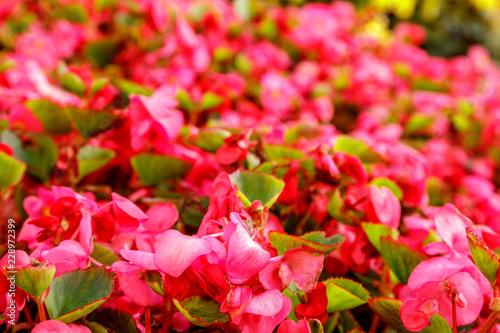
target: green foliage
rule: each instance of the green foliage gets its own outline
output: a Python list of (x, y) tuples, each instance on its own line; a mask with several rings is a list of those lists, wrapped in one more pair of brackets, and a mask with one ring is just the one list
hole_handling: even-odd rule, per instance
[(62, 274), (54, 278), (50, 286), (50, 291), (45, 301), (48, 312), (51, 318), (59, 320), (63, 322), (68, 323), (83, 317), (91, 312), (107, 300), (111, 294), (114, 284), (110, 274), (107, 272), (105, 267), (81, 269)]
[(315, 249), (322, 252), (326, 255), (330, 254), (340, 246), (344, 240), (344, 237), (340, 235), (335, 235), (326, 239), (324, 232), (314, 232), (305, 234), (301, 237), (287, 234), (276, 231), (269, 231), (269, 238), (271, 245), (277, 249), (279, 255), (285, 254), (286, 251), (291, 249), (298, 248), (304, 245)]
[(331, 313), (332, 312), (343, 311), (351, 309), (367, 303), (370, 298), (370, 293), (359, 283), (348, 279), (340, 278), (332, 278), (322, 282), (326, 285), (326, 290), (328, 301), (327, 311)]
[(240, 170), (230, 175), (232, 183), (238, 187), (238, 195), (242, 200), (243, 204), (249, 208), (254, 201), (258, 200), (265, 206), (269, 208), (273, 205), (281, 193), (284, 187), (284, 182), (271, 175), (259, 172), (243, 171)]
[(220, 304), (214, 301), (213, 299), (199, 296), (194, 296), (183, 301), (182, 303), (175, 299), (173, 301), (178, 310), (192, 323), (197, 326), (206, 327), (216, 324), (229, 322), (230, 318), (228, 314), (219, 312)]

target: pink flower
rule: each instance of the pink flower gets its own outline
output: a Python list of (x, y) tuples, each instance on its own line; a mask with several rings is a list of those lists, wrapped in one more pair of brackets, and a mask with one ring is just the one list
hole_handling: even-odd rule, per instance
[[(220, 242), (213, 237), (203, 238), (201, 239), (195, 236), (190, 236), (184, 235), (176, 230), (167, 230), (159, 239), (157, 248), (154, 255), (154, 261), (158, 268), (167, 274), (174, 277), (178, 277), (199, 257), (208, 255), (214, 252), (215, 258), (210, 257), (206, 260), (212, 260), (216, 264), (218, 261), (218, 251), (222, 257), (225, 257), (225, 250), (219, 246)], [(221, 249), (224, 253), (220, 253)]]
[(184, 122), (184, 118), (183, 113), (175, 109), (177, 107), (176, 92), (176, 88), (168, 85), (164, 85), (155, 90), (151, 97), (131, 94), (130, 98), (131, 102), (130, 109), (131, 128), (130, 132), (132, 149), (136, 151), (143, 150), (150, 141), (154, 147), (161, 151), (168, 142), (176, 138)]
[(129, 200), (121, 196), (116, 193), (112, 193), (113, 212), (118, 223), (121, 227), (123, 231), (131, 231), (136, 230), (140, 223), (147, 221), (149, 217), (138, 207), (133, 203)]
[(371, 185), (369, 189), (369, 195), (367, 203), (366, 213), (370, 220), (374, 222), (384, 224), (392, 228), (396, 229), (398, 228), (401, 216), (401, 205), (399, 201), (390, 189), (384, 186), (380, 187), (373, 185)]
[(298, 95), (295, 88), (290, 82), (282, 76), (274, 72), (268, 72), (261, 77), (262, 92), (260, 98), (262, 104), (265, 109), (271, 112), (280, 119), (287, 115), (293, 109), (293, 101)]
[(224, 234), (227, 244), (227, 258), (225, 270), (229, 281), (234, 284), (240, 284), (245, 282), (249, 279), (257, 274), (269, 264), (270, 260), (270, 253), (263, 249), (259, 244), (252, 240), (248, 229), (244, 224), (240, 216), (236, 213), (231, 213), (231, 222), (224, 228)]
[(254, 295), (242, 313), (241, 319), (233, 321), (244, 332), (254, 333), (261, 332), (272, 332), (276, 326), (288, 316), (291, 310), (292, 306), (290, 299), (286, 296), (281, 294), (278, 290), (273, 289), (257, 295)]
[(85, 326), (72, 323), (67, 325), (61, 321), (55, 320), (48, 320), (38, 324), (33, 328), (32, 332), (35, 333), (91, 333), (91, 330)]
[(484, 296), (492, 297), (492, 291), (487, 280), (467, 258), (463, 257), (450, 259), (442, 257), (436, 257), (419, 264), (412, 273), (406, 286), (401, 291), (401, 298), (404, 302), (400, 310), (400, 314), (404, 325), (409, 331), (418, 332), (430, 324), (429, 318), (438, 313), (453, 327), (452, 312), (452, 295), (456, 293), (456, 300), (457, 322), (458, 326), (468, 325), (477, 319), (481, 311), (484, 301)]
[(302, 246), (299, 248), (288, 250), (279, 261), (273, 261), (264, 269), (259, 274), (260, 282), (268, 289), (274, 289), (283, 290), (289, 286), (293, 280), (297, 287), (304, 292), (309, 292), (316, 288), (316, 284), (323, 267), (324, 255), (306, 246)]
[(131, 262), (118, 261), (113, 264), (112, 267), (113, 272), (117, 273), (121, 291), (133, 302), (143, 307), (159, 305), (163, 300), (163, 297), (153, 291), (145, 280), (143, 276), (146, 270), (157, 270), (157, 266), (154, 262), (153, 253), (148, 253), (140, 251), (127, 250), (123, 250), (119, 253), (125, 258)]

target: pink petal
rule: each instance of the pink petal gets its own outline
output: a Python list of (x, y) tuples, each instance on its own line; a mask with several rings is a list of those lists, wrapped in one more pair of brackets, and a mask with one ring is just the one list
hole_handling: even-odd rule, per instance
[(462, 214), (451, 204), (447, 204), (438, 211), (434, 217), (437, 231), (445, 243), (456, 250), (465, 253), (469, 253), (469, 247), (466, 235), (466, 226), (472, 226), (472, 222)]
[(157, 270), (158, 268), (154, 261), (154, 254), (146, 252), (134, 250), (121, 250), (120, 253), (122, 257), (134, 264), (143, 268), (147, 270)]
[(272, 332), (278, 324), (282, 322), (290, 313), (292, 306), (290, 299), (286, 296), (281, 294), (278, 290), (270, 290), (253, 297), (246, 308), (239, 324), (239, 326), (243, 331), (248, 330), (248, 332)]
[[(264, 287), (269, 290), (274, 289), (283, 290), (289, 285), (283, 286), (282, 284), (282, 280), (280, 276), (280, 268), (282, 261), (272, 262), (261, 271), (259, 273), (259, 280)], [(291, 279), (288, 283), (291, 283)]]
[(139, 225), (139, 223), (144, 222), (149, 218), (142, 210), (129, 200), (115, 193), (112, 193), (113, 205), (113, 210), (117, 221), (122, 228), (123, 232), (134, 231)]
[(126, 296), (135, 303), (142, 306), (155, 306), (159, 304), (163, 301), (163, 297), (153, 291), (145, 281), (140, 278), (140, 274), (144, 270), (140, 267), (123, 261), (117, 261), (112, 266), (113, 270), (118, 273), (118, 281), (120, 285), (120, 288)]
[(399, 225), (401, 214), (401, 206), (399, 201), (388, 187), (379, 187), (372, 185), (369, 189), (370, 201), (377, 219), (381, 223), (387, 225), (393, 228), (397, 229)]
[(414, 332), (418, 332), (424, 329), (428, 324), (428, 316), (424, 312), (418, 311), (415, 309), (419, 302), (417, 299), (410, 299), (403, 304), (400, 309), (400, 315), (404, 325), (406, 329)]
[(149, 218), (149, 220), (145, 221), (142, 225), (145, 229), (151, 232), (161, 233), (169, 229), (174, 225), (177, 220), (179, 216), (176, 206), (170, 203), (160, 203), (154, 205), (147, 210), (146, 214)]
[(159, 238), (159, 244), (154, 255), (154, 261), (159, 268), (167, 274), (176, 277), (180, 276), (191, 264), (194, 260), (203, 255), (210, 253), (212, 250), (211, 242), (204, 239), (198, 239), (197, 237), (184, 235), (176, 230), (168, 230)]
[(65, 324), (60, 321), (56, 320), (48, 320), (38, 324), (33, 328), (32, 333), (73, 333), (71, 329)]
[(316, 284), (323, 269), (323, 261), (324, 257), (323, 254), (313, 253), (306, 252), (302, 247), (299, 248), (288, 250), (285, 254), (283, 259), (284, 263), (288, 266), (292, 273), (294, 282), (301, 291), (309, 292), (316, 288)]
[(278, 328), (277, 333), (308, 333), (312, 332), (307, 321), (307, 319), (303, 318), (305, 319), (299, 320), (297, 324), (291, 319), (287, 319), (282, 322)]
[(74, 333), (92, 333), (92, 331), (87, 327), (82, 325), (78, 325), (73, 323), (71, 323), (67, 325), (71, 330)]
[(242, 283), (258, 273), (268, 265), (270, 258), (270, 254), (253, 241), (248, 233), (239, 223), (228, 241), (229, 244), (228, 249), (226, 267), (226, 272), (231, 283), (238, 284)]
[(92, 234), (92, 223), (91, 216), (90, 212), (86, 212), (83, 216), (80, 222), (80, 226), (79, 241), (87, 253), (87, 256), (91, 254), (93, 250)]

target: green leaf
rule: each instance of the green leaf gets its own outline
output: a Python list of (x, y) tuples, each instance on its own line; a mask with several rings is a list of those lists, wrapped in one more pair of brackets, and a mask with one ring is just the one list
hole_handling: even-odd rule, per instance
[(122, 79), (117, 81), (117, 85), (120, 90), (121, 90), (123, 94), (127, 95), (127, 96), (131, 94), (136, 94), (148, 96), (152, 96), (153, 90), (145, 87), (134, 82), (128, 80)]
[(324, 329), (322, 324), (321, 323), (318, 319), (308, 319), (307, 321), (311, 333), (324, 333)]
[(193, 144), (198, 147), (204, 150), (211, 152), (216, 152), (218, 148), (224, 144), (224, 139), (232, 135), (230, 132), (224, 129), (207, 128), (200, 131), (192, 140)]
[(117, 154), (112, 150), (98, 147), (90, 146), (85, 146), (80, 148), (77, 154), (78, 168), (78, 176), (80, 179), (98, 170), (103, 167), (111, 161)]
[(238, 187), (238, 195), (242, 200), (243, 204), (248, 208), (254, 201), (258, 200), (265, 206), (269, 208), (274, 204), (284, 187), (284, 182), (271, 175), (263, 173), (239, 170), (230, 175), (232, 183)]
[[(402, 301), (388, 298), (374, 298), (369, 301), (369, 305), (372, 309), (382, 320), (388, 324), (399, 333), (413, 333), (405, 328), (400, 317), (400, 309)], [(451, 333), (452, 331), (445, 319), (437, 314), (430, 318), (431, 325), (419, 332), (422, 333)]]
[(380, 161), (380, 157), (374, 150), (361, 140), (348, 136), (342, 135), (338, 137), (334, 146), (334, 151), (341, 151), (345, 152), (350, 155), (356, 156), (364, 163), (375, 163)]
[(197, 326), (206, 327), (222, 323), (226, 323), (230, 321), (230, 318), (228, 314), (219, 312), (220, 304), (210, 298), (198, 296), (194, 296), (185, 300), (181, 303), (176, 299), (172, 299), (178, 310), (192, 323)]
[(500, 265), (499, 258), (489, 247), (484, 244), (483, 240), (479, 238), (474, 234), (470, 228), (467, 228), (467, 237), (469, 244), (470, 251), (473, 259), (476, 265), (482, 273), (489, 281), (493, 286), (496, 282), (497, 276)]
[(342, 311), (338, 314), (340, 314), (340, 320), (343, 331), (343, 332), (347, 332), (356, 329), (360, 329), (361, 327), (357, 321), (356, 320), (356, 319), (350, 311)]
[(405, 285), (407, 284), (410, 275), (416, 266), (426, 258), (425, 256), (411, 249), (407, 246), (399, 243), (395, 240), (388, 236), (382, 236), (380, 239), (380, 252), (393, 272), (397, 277), (399, 281)]
[(71, 22), (78, 23), (84, 23), (87, 21), (88, 15), (84, 7), (77, 3), (70, 3), (60, 7), (56, 14), (56, 17), (66, 19)]
[(412, 89), (415, 90), (427, 91), (438, 92), (447, 92), (448, 90), (447, 86), (444, 84), (435, 82), (429, 79), (424, 78), (420, 77), (421, 78), (415, 78), (412, 85)]
[(154, 270), (146, 270), (144, 274), (144, 279), (152, 290), (158, 294), (162, 296), (165, 296), (165, 288), (164, 281), (162, 276), (158, 271)]
[(332, 278), (322, 282), (326, 285), (326, 290), (328, 301), (327, 311), (331, 313), (333, 312), (349, 310), (359, 306), (368, 302), (370, 298), (369, 292), (359, 283), (348, 279), (340, 278)]
[(117, 7), (118, 5), (118, 0), (95, 0), (95, 2), (94, 4), (97, 11), (101, 11), (107, 9), (113, 9)]
[(7, 130), (2, 133), (2, 142), (10, 146), (14, 151), (15, 157), (26, 163), (28, 173), (29, 173), (43, 181), (47, 181), (50, 177), (54, 166), (58, 157), (58, 153), (57, 146), (51, 138), (42, 134), (36, 133), (27, 133), (27, 143), (25, 148), (22, 142), (17, 135), (10, 131)]
[(302, 151), (291, 147), (278, 145), (263, 145), (264, 152), (268, 159), (285, 158), (296, 160), (301, 159), (307, 157)]
[(200, 110), (204, 111), (205, 110), (211, 109), (219, 106), (224, 102), (224, 98), (221, 96), (209, 91), (203, 94), (200, 104)]
[(427, 133), (430, 129), (433, 124), (434, 120), (434, 118), (426, 115), (420, 114), (413, 114), (408, 121), (405, 126), (405, 133), (408, 134), (417, 134), (422, 132)]
[(287, 319), (291, 319), (295, 321), (296, 323), (298, 320), (298, 319), (295, 314), (295, 306), (301, 303), (300, 299), (296, 296), (294, 292), (288, 288), (281, 293), (286, 296), (291, 300), (292, 304), (292, 308), (287, 318)]
[(54, 278), (50, 286), (50, 291), (45, 301), (46, 306), (51, 319), (56, 319), (65, 323), (69, 323), (85, 316), (93, 311), (108, 299), (113, 290), (113, 280), (104, 266), (97, 268), (93, 268), (76, 270), (62, 274)]
[(399, 231), (396, 230), (388, 226), (382, 224), (368, 223), (362, 223), (362, 227), (366, 234), (369, 240), (379, 252), (381, 252), (380, 243), (380, 238), (383, 236), (389, 236), (393, 238), (393, 239), (397, 239), (399, 235)]
[(107, 112), (90, 110), (80, 109), (73, 107), (68, 107), (66, 111), (71, 121), (75, 126), (79, 133), (83, 135), (87, 139), (106, 131), (112, 127), (117, 118), (116, 116), (112, 114)]
[(56, 271), (55, 266), (52, 264), (44, 265), (46, 264), (42, 264), (35, 267), (28, 267), (22, 268), (17, 270), (15, 282), (16, 285), (30, 295), (37, 299), (39, 299), (43, 293), (47, 290), (51, 283)]
[(97, 323), (107, 328), (112, 330), (112, 332), (127, 333), (137, 333), (137, 327), (136, 323), (131, 314), (122, 310), (118, 310), (113, 308), (103, 307), (104, 308), (99, 308), (92, 312), (86, 319), (92, 318), (92, 321), (89, 323)]
[(303, 245), (308, 246), (322, 252), (326, 255), (330, 254), (340, 246), (344, 240), (344, 237), (340, 235), (335, 235), (326, 239), (324, 236), (324, 232), (314, 232), (306, 234), (300, 237), (286, 234), (276, 231), (269, 231), (269, 238), (271, 245), (277, 249), (279, 255), (285, 254), (287, 250), (292, 249), (299, 248)]
[(121, 48), (121, 41), (117, 39), (108, 37), (92, 41), (86, 44), (85, 51), (85, 57), (95, 62), (98, 66), (102, 68), (108, 64), (112, 62), (113, 58), (118, 54)]
[(82, 79), (76, 74), (74, 73), (68, 73), (66, 74), (65, 74), (60, 77), (61, 85), (63, 88), (80, 96), (81, 97), (85, 94), (86, 88), (86, 86)]
[(374, 185), (380, 188), (384, 186), (391, 190), (398, 200), (402, 200), (403, 198), (403, 192), (401, 188), (393, 181), (387, 178), (381, 177), (377, 178), (375, 178), (369, 182), (370, 185)]
[(348, 224), (352, 224), (352, 221), (348, 213), (344, 211), (344, 201), (341, 194), (340, 189), (336, 189), (333, 193), (327, 206), (327, 211), (331, 217), (340, 222)]
[(179, 104), (179, 109), (191, 112), (195, 109), (195, 104), (191, 98), (191, 97), (187, 91), (179, 87), (178, 92), (178, 93), (176, 98)]
[(26, 170), (26, 165), (20, 161), (10, 156), (3, 152), (0, 152), (0, 167), (2, 171), (0, 174), (0, 190), (4, 191), (11, 186), (18, 184), (21, 181)]
[(95, 242), (92, 244), (94, 245), (94, 249), (90, 256), (95, 260), (100, 263), (104, 264), (107, 266), (111, 266), (114, 262), (119, 261), (119, 258), (111, 248), (105, 245)]
[(191, 169), (192, 165), (191, 163), (181, 159), (173, 157), (147, 153), (142, 153), (131, 158), (131, 164), (133, 168), (137, 173), (141, 181), (145, 185), (157, 185), (167, 180), (181, 177)]
[(92, 95), (96, 93), (106, 86), (110, 81), (110, 79), (106, 77), (101, 77), (103, 78), (97, 78), (93, 80), (91, 84), (90, 91)]
[(34, 115), (42, 124), (44, 128), (45, 132), (56, 135), (69, 133), (71, 130), (71, 122), (64, 109), (60, 106), (47, 100), (31, 100), (26, 102), (26, 107), (31, 110)]

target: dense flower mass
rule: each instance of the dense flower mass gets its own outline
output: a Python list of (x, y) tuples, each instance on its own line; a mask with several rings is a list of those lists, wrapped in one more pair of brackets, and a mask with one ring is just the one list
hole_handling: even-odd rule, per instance
[(416, 24), (401, 23), (392, 30), (386, 29), (376, 11), (357, 11), (351, 3), (338, 1), (281, 7), (251, 1), (245, 16), (230, 1), (98, 0), (18, 0), (0, 4), (0, 208), (3, 241), (0, 250), (0, 321), (3, 326), (35, 332), (143, 332), (196, 331), (203, 328), (232, 332), (383, 332), (389, 327), (398, 332), (500, 332), (500, 291), (498, 251), (500, 244), (500, 70), (481, 46), (473, 46), (466, 55), (449, 59), (433, 57), (419, 47), (426, 39), (425, 30)]

